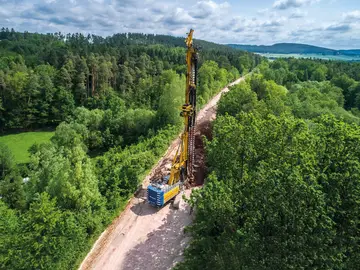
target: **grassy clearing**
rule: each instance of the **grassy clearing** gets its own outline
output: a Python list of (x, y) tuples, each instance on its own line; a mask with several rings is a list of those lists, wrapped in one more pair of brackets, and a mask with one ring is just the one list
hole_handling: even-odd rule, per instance
[(55, 132), (23, 132), (25, 133), (14, 134), (10, 135), (0, 136), (0, 143), (3, 143), (8, 146), (14, 155), (17, 163), (24, 163), (29, 162), (30, 158), (28, 150), (34, 143), (39, 143), (48, 142)]

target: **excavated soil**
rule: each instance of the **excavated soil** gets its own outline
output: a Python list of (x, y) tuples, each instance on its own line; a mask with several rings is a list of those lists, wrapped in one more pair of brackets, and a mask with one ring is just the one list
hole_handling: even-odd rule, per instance
[[(183, 199), (178, 210), (173, 209), (169, 203), (160, 209), (154, 208), (146, 203), (146, 189), (149, 183), (150, 179), (164, 175), (168, 173), (170, 169), (172, 160), (180, 142), (179, 138), (172, 142), (166, 153), (145, 179), (140, 190), (128, 203), (126, 208), (102, 234), (96, 242), (93, 247), (78, 269), (129, 269), (150, 270), (154, 269), (159, 270), (171, 269), (176, 263), (182, 260), (183, 252), (190, 238), (184, 234), (183, 229), (192, 222), (192, 217), (190, 208)], [(226, 87), (217, 95), (198, 113), (195, 134), (195, 152), (194, 173), (195, 181), (194, 186), (202, 186), (206, 175), (205, 156), (203, 137), (211, 138), (211, 121), (216, 118), (216, 105), (220, 98), (222, 93), (230, 90)], [(184, 196), (189, 197), (191, 193), (192, 189), (197, 187), (193, 187), (184, 191)], [(229, 85), (237, 84), (244, 78), (241, 78)]]
[(194, 168), (193, 173), (195, 181), (193, 185), (197, 186), (201, 186), (204, 182), (207, 169), (206, 167), (205, 156), (204, 138), (206, 137), (209, 141), (211, 138), (211, 125), (210, 121), (204, 121), (197, 126), (195, 136), (195, 155)]

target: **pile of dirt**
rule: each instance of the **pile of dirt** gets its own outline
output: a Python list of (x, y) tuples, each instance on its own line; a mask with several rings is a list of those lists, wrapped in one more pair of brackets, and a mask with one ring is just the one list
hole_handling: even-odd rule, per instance
[[(192, 173), (193, 175), (193, 179), (187, 179), (191, 181), (187, 187), (201, 186), (204, 182), (206, 175), (205, 151), (204, 138), (211, 140), (211, 122), (209, 118), (214, 119), (210, 116), (212, 116), (213, 112), (209, 110), (209, 115), (202, 117), (200, 122), (196, 123), (195, 130), (195, 144), (193, 169)], [(159, 179), (165, 176), (170, 174), (173, 157), (167, 157), (162, 160), (160, 164), (154, 171), (150, 178), (150, 181)], [(180, 143), (180, 139), (178, 139), (178, 143)]]
[(195, 139), (195, 158), (193, 172), (194, 177), (194, 181), (193, 186), (201, 186), (204, 182), (206, 175), (207, 172), (205, 156), (205, 149), (204, 140), (205, 138), (209, 140), (211, 140), (211, 125), (210, 121), (204, 121), (200, 123), (199, 123), (196, 128)]

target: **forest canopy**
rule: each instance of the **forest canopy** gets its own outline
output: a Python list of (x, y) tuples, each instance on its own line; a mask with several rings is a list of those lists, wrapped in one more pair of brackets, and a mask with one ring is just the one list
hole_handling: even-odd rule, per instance
[(187, 230), (193, 237), (185, 253), (185, 259), (175, 269), (356, 269), (360, 263), (359, 250), (360, 154), (360, 133), (357, 97), (359, 93), (358, 86), (358, 64), (306, 60), (288, 59), (262, 63), (246, 81), (234, 87), (220, 99), (218, 110), (218, 116), (213, 125), (213, 139), (206, 142), (207, 162), (209, 174), (204, 188), (194, 191), (190, 202), (195, 209), (195, 221)]

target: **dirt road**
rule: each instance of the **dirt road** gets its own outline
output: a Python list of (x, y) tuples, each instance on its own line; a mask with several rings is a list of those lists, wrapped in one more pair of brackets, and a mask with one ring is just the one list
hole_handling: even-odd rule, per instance
[[(160, 270), (171, 269), (176, 263), (182, 259), (183, 251), (189, 241), (189, 237), (183, 233), (183, 229), (192, 222), (192, 217), (189, 213), (189, 207), (183, 200), (178, 210), (172, 209), (169, 204), (159, 210), (149, 205), (145, 202), (146, 196), (146, 189), (150, 180), (153, 176), (163, 172), (164, 168), (170, 169), (171, 160), (175, 153), (180, 140), (176, 139), (172, 143), (163, 157), (144, 180), (141, 191), (133, 198), (129, 202), (126, 208), (119, 217), (115, 219), (111, 225), (104, 231), (80, 266), (80, 270), (91, 269), (111, 270), (115, 269), (134, 270), (138, 269), (145, 270), (151, 270), (155, 269)], [(197, 178), (204, 177), (205, 173), (204, 162), (204, 151), (201, 138), (202, 135), (208, 135), (211, 133), (210, 122), (216, 118), (216, 105), (220, 98), (222, 93), (226, 92), (230, 89), (226, 87), (207, 104), (197, 115), (196, 138), (196, 161), (195, 165)], [(229, 85), (237, 84), (244, 79), (242, 77)], [(185, 190), (185, 196), (190, 196), (192, 190)]]

